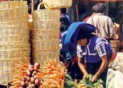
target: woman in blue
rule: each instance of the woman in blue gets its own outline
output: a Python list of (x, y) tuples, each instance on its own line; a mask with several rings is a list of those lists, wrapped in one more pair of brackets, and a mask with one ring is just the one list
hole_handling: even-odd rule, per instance
[(69, 27), (68, 32), (66, 36), (64, 44), (70, 44), (68, 43), (73, 42), (79, 44), (77, 45), (77, 49), (78, 65), (80, 69), (83, 74), (83, 78), (85, 78), (89, 75), (87, 74), (93, 74), (93, 76), (91, 80), (93, 82), (100, 78), (105, 82), (106, 82), (107, 70), (108, 65), (109, 61), (112, 56), (112, 50), (111, 46), (107, 40), (101, 37), (95, 35), (96, 28), (92, 25), (87, 23), (81, 22), (77, 22), (75, 23), (74, 23)]
[[(107, 70), (108, 63), (111, 57), (112, 53), (112, 49), (110, 45), (106, 39), (105, 41), (105, 39), (94, 35), (90, 32), (91, 33), (85, 31), (89, 29), (82, 29), (82, 27), (78, 33), (77, 40), (78, 47), (77, 45), (77, 49), (78, 63), (78, 65), (83, 74), (83, 78), (85, 78), (89, 75), (87, 74), (92, 74), (94, 75), (91, 80), (93, 82), (97, 80), (99, 78), (100, 78), (105, 82), (106, 82)], [(86, 64), (86, 68), (85, 66), (84, 64)]]

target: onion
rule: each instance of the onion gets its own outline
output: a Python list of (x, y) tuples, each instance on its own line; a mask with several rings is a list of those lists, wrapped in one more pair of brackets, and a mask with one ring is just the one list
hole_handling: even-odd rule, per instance
[(31, 84), (27, 87), (25, 88), (35, 88), (35, 85), (33, 84)]
[(31, 72), (28, 70), (26, 70), (27, 76), (31, 76)]
[(31, 87), (34, 88), (35, 88), (35, 84), (31, 84)]
[(23, 80), (25, 83), (26, 79), (26, 76), (22, 78), (22, 82)]
[(31, 77), (30, 80), (31, 83), (34, 83), (35, 81), (34, 77)]
[(39, 86), (40, 85), (40, 81), (37, 77), (37, 79), (35, 79), (35, 85)]
[(33, 72), (34, 68), (34, 66), (33, 65), (29, 65), (29, 71), (32, 72)]
[(21, 86), (24, 87), (25, 86), (25, 82), (23, 81), (21, 81)]
[(35, 74), (34, 76), (33, 74), (34, 79), (35, 79), (39, 77)]
[(38, 72), (35, 71), (33, 71), (32, 76), (33, 76)]
[(26, 86), (28, 86), (28, 81), (25, 82)]
[(34, 70), (36, 70), (40, 69), (40, 64), (39, 63), (35, 63), (34, 66)]

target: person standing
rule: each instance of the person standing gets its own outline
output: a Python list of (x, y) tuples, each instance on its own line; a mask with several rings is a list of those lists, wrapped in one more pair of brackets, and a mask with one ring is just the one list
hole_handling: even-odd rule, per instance
[(92, 15), (94, 16), (90, 16), (86, 22), (95, 26), (97, 30), (96, 32), (100, 35), (98, 36), (100, 36), (108, 40), (115, 38), (114, 37), (115, 30), (114, 29), (113, 23), (110, 17), (109, 17), (105, 15), (104, 15), (106, 8), (105, 4), (103, 3), (98, 3), (92, 7), (93, 14)]

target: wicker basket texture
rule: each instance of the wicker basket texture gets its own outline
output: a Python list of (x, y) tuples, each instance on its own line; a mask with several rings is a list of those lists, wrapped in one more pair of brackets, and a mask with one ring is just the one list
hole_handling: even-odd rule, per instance
[(43, 0), (43, 2), (47, 4), (49, 7), (50, 8), (66, 8), (71, 7), (72, 3), (73, 0)]
[(33, 30), (59, 30), (60, 26), (60, 23), (59, 22), (49, 21), (34, 21), (33, 26)]
[(41, 64), (41, 68), (44, 64), (46, 64), (48, 59), (57, 59), (58, 62), (59, 60), (59, 37), (60, 21), (59, 23), (60, 17), (60, 10), (56, 9), (46, 9), (40, 10), (40, 6), (43, 4), (44, 5), (45, 3), (40, 3), (37, 10), (33, 12), (33, 24), (32, 37), (31, 35), (32, 39), (32, 54), (33, 62), (36, 63), (34, 62), (39, 62)]
[[(23, 21), (28, 20), (28, 16), (27, 12), (28, 10), (27, 6), (26, 6), (19, 8), (18, 6), (18, 8), (4, 9), (0, 10), (0, 22), (14, 21)], [(11, 13), (11, 14), (10, 15), (10, 13)]]
[(0, 5), (0, 10), (3, 9), (7, 9), (16, 8), (20, 7), (27, 6), (27, 1), (3, 1), (5, 2), (1, 2)]
[(9, 81), (10, 82), (12, 80), (14, 72), (18, 69), (15, 69), (15, 68), (20, 62), (23, 63), (29, 63), (29, 58), (27, 59), (23, 59), (25, 58), (21, 59), (18, 60), (13, 58), (11, 59), (0, 59), (0, 84), (5, 85), (7, 85)]
[(41, 10), (37, 10), (33, 12), (33, 19), (36, 21), (53, 21), (56, 22), (54, 21), (58, 22), (60, 17), (60, 10), (56, 9), (45, 9)]
[(47, 52), (43, 52), (39, 50), (40, 51), (36, 51), (33, 53), (33, 57), (34, 59), (35, 57), (34, 62), (39, 62), (41, 66), (41, 67), (45, 65), (46, 64), (48, 63), (46, 62), (50, 59), (54, 59), (58, 61), (59, 61), (59, 52), (55, 51), (50, 52), (50, 51)]
[[(13, 74), (16, 65), (19, 63), (29, 63), (30, 61), (30, 50), (29, 37), (28, 20), (28, 14), (27, 1), (5, 1), (0, 3), (0, 83), (1, 85), (6, 84), (11, 80), (14, 73)], [(15, 59), (17, 60), (14, 60)]]

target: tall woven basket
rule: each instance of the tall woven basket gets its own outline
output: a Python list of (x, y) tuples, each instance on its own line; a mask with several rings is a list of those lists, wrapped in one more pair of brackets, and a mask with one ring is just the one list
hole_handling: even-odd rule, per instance
[[(30, 61), (30, 51), (29, 36), (28, 21), (28, 14), (27, 1), (5, 1), (0, 3), (0, 42), (1, 40), (0, 45), (0, 85), (7, 85), (7, 83), (11, 80), (14, 73), (13, 73), (15, 69), (15, 65), (16, 67), (18, 63), (29, 63)], [(17, 68), (16, 70), (18, 70)]]
[(5, 85), (7, 85), (9, 81), (10, 82), (12, 80), (14, 72), (16, 71), (14, 70), (18, 70), (14, 68), (21, 62), (22, 64), (22, 62), (25, 63), (29, 63), (27, 59), (26, 61), (26, 59), (22, 61), (23, 60), (18, 60), (15, 58), (10, 59), (12, 60), (8, 59), (0, 59), (0, 84)]
[(43, 0), (44, 3), (48, 3), (46, 4), (50, 7), (48, 8), (66, 8), (71, 7), (72, 3), (72, 0)]
[(60, 10), (56, 9), (40, 9), (40, 6), (45, 4), (48, 7), (46, 3), (40, 3), (36, 11), (33, 12), (33, 22), (32, 39), (32, 54), (34, 63), (37, 62), (39, 62), (41, 64), (41, 68), (44, 64), (46, 64), (48, 59), (57, 59), (58, 62), (59, 58), (59, 37), (60, 21), (59, 23), (60, 17)]

